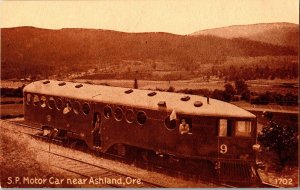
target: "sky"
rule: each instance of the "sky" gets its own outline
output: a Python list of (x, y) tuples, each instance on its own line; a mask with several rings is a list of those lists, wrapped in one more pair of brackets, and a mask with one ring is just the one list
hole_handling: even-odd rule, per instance
[(98, 0), (87, 1), (89, 0), (73, 1), (69, 0), (55, 1), (25, 1), (5, 0), (0, 2), (0, 24), (1, 28), (15, 27), (20, 26), (32, 26), (42, 28), (54, 29), (67, 28), (85, 28), (104, 29), (128, 32), (167, 32), (177, 34), (189, 34), (200, 30), (235, 25), (262, 23), (287, 22), (299, 24), (299, 0), (112, 0), (110, 1)]

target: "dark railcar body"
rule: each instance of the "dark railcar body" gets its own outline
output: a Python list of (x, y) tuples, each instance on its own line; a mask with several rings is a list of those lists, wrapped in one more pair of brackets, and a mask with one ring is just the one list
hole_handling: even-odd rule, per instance
[[(119, 144), (153, 151), (162, 154), (175, 156), (180, 158), (203, 159), (213, 161), (255, 164), (256, 159), (253, 147), (256, 143), (256, 117), (247, 111), (231, 104), (212, 99), (208, 103), (206, 98), (200, 96), (179, 94), (166, 92), (153, 92), (146, 90), (129, 90), (124, 88), (56, 81), (35, 81), (24, 88), (24, 106), (25, 120), (39, 124), (43, 127), (55, 129), (65, 132), (65, 136), (84, 140), (90, 148), (100, 151), (105, 152), (115, 145)], [(95, 148), (93, 131), (97, 113), (100, 117), (100, 138), (101, 144), (100, 148)], [(188, 122), (191, 131), (187, 134), (180, 134), (179, 127), (182, 117)], [(176, 117), (175, 124), (171, 125), (169, 121), (169, 117)], [(64, 114), (67, 102), (71, 106), (70, 111)]]

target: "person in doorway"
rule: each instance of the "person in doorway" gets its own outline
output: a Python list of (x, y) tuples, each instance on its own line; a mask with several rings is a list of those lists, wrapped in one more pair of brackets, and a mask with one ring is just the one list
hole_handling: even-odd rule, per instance
[(100, 139), (101, 131), (101, 127), (100, 129), (101, 123), (101, 119), (100, 114), (97, 113), (96, 116), (96, 118), (94, 122), (94, 128), (91, 132), (93, 135), (93, 140), (94, 146), (99, 147), (100, 147), (101, 143)]
[(180, 126), (179, 127), (180, 134), (185, 134), (189, 133), (190, 128), (189, 125), (185, 120), (186, 119), (182, 119), (181, 122)]

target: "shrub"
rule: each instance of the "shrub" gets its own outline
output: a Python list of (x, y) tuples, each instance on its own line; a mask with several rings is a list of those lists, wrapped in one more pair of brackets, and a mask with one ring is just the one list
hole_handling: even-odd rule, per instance
[(234, 96), (236, 93), (235, 89), (234, 88), (231, 84), (227, 83), (226, 85), (225, 83), (224, 89), (225, 87), (225, 91), (223, 93), (223, 99), (228, 102), (232, 101)]
[(265, 147), (275, 152), (278, 156), (281, 166), (285, 166), (286, 162), (292, 159), (294, 153), (297, 152), (298, 140), (298, 132), (297, 127), (289, 126), (276, 123), (272, 121), (270, 121), (268, 125), (262, 130), (261, 134), (258, 135), (258, 141)]
[(212, 92), (211, 97), (212, 98), (224, 101), (224, 91), (216, 89)]
[(167, 91), (168, 92), (175, 92), (175, 88), (172, 86), (170, 86)]
[(235, 88), (237, 92), (237, 94), (241, 94), (246, 91), (248, 90), (248, 86), (247, 85), (243, 79), (239, 79), (235, 81)]

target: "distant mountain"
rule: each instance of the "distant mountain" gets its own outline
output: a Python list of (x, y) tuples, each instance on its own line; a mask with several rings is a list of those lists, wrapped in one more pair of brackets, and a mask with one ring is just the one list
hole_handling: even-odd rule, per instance
[(250, 40), (258, 41), (262, 42), (269, 43), (276, 45), (298, 47), (299, 41), (299, 25), (290, 23), (261, 23), (263, 24), (240, 25), (230, 26), (226, 27), (218, 28), (203, 30), (189, 34), (192, 36), (207, 35), (211, 35), (220, 37), (228, 39), (237, 38), (246, 38)]
[(124, 64), (123, 60), (137, 60), (146, 64), (148, 60), (165, 62), (165, 64), (174, 63), (178, 63), (181, 70), (183, 65), (200, 65), (204, 63), (210, 63), (215, 64), (224, 62), (226, 57), (251, 56), (262, 56), (297, 55), (298, 52), (293, 48), (275, 45), (244, 39), (226, 39), (218, 37), (197, 35), (193, 36), (185, 36), (166, 33), (128, 33), (105, 30), (87, 29), (66, 29), (54, 30), (42, 29), (31, 27), (19, 27), (15, 28), (7, 28), (1, 29), (1, 69), (2, 78), (18, 77), (30, 74), (38, 74), (36, 73), (48, 74), (80, 71), (101, 66), (101, 64)]

